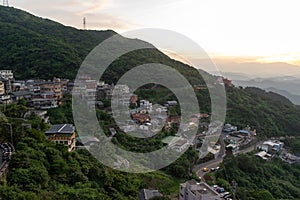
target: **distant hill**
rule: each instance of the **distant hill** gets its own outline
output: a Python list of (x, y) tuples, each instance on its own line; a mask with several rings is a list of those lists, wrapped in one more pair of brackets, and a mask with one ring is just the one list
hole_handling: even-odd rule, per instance
[(289, 99), (279, 94), (275, 93), (271, 91), (269, 92), (265, 92), (267, 91), (258, 88), (252, 87), (246, 87), (245, 90), (252, 93), (265, 98), (267, 99), (271, 99), (275, 101), (278, 101), (284, 104), (291, 105), (293, 104)]
[(291, 94), (291, 93), (285, 90), (275, 89), (277, 88), (271, 87), (270, 88), (266, 88), (267, 91), (271, 91), (271, 92), (279, 94), (286, 97), (292, 102), (297, 105), (300, 105), (300, 95)]
[(226, 76), (233, 80), (233, 82), (236, 86), (249, 87), (256, 87), (265, 90), (280, 94), (281, 95), (287, 98), (292, 102), (297, 105), (300, 105), (300, 93), (300, 83), (299, 78), (294, 77), (290, 76), (283, 76), (267, 78), (253, 78), (247, 77), (247, 75), (242, 74), (238, 75), (234, 73), (226, 73)]

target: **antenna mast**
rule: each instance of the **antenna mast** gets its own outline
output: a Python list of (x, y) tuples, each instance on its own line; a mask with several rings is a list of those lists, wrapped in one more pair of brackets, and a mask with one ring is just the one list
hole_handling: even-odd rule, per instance
[(9, 1), (7, 0), (3, 0), (3, 6), (9, 6)]
[(84, 16), (83, 21), (83, 27), (85, 31), (86, 29), (86, 18)]

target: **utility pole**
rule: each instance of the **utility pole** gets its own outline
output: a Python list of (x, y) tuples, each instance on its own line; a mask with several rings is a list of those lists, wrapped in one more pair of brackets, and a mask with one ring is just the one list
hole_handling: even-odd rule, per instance
[(233, 200), (236, 200), (236, 196), (237, 184), (235, 180), (233, 180), (232, 183), (233, 196)]
[(83, 29), (86, 30), (86, 18), (84, 16), (83, 21)]
[(9, 4), (9, 1), (7, 0), (3, 0), (3, 6), (7, 6), (8, 8)]

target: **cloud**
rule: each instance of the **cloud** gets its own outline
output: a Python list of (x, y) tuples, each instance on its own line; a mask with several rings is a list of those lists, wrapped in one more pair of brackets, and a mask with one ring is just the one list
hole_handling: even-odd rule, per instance
[(109, 14), (103, 13), (99, 13), (95, 14), (89, 14), (85, 15), (86, 19), (87, 27), (89, 29), (109, 29), (118, 30), (122, 31), (138, 27), (138, 25), (125, 20), (123, 20), (115, 16)]
[(105, 8), (105, 6), (111, 1), (109, 0), (94, 0), (93, 2), (85, 1), (81, 4), (83, 9), (83, 10), (77, 13), (79, 15), (81, 15), (93, 13), (99, 11), (104, 8)]
[(50, 1), (30, 0), (30, 4), (22, 0), (15, 0), (13, 6), (29, 11), (35, 15), (57, 21), (65, 25), (72, 26), (78, 28), (83, 28), (83, 17), (86, 17), (88, 29), (95, 29), (99, 30), (106, 29), (112, 29), (118, 31), (122, 31), (138, 26), (135, 24), (133, 24), (112, 14), (108, 13), (107, 8), (111, 5), (112, 0), (91, 0), (87, 1), (71, 0), (54, 0)]

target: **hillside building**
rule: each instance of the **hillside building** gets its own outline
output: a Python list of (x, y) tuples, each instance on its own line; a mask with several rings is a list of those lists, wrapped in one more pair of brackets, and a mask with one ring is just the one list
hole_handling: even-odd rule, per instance
[(221, 199), (218, 193), (211, 188), (210, 186), (203, 182), (201, 182), (199, 183), (194, 180), (190, 180), (185, 183), (180, 184), (180, 195), (179, 200), (221, 200)]
[(75, 148), (76, 144), (75, 137), (76, 137), (75, 132), (75, 128), (73, 125), (69, 124), (56, 124), (58, 125), (54, 125), (47, 131), (45, 133), (46, 138), (50, 141), (52, 141), (58, 144), (62, 144), (68, 147), (68, 151), (73, 151)]

